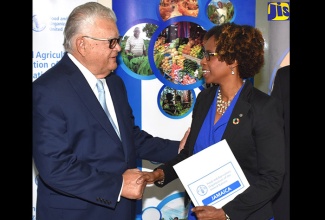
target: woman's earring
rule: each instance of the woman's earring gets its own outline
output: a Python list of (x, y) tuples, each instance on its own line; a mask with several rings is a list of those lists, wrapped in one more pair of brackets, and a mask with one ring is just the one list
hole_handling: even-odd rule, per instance
[(230, 67), (231, 71), (231, 74), (234, 75), (235, 73), (233, 69), (234, 69), (234, 67)]
[(234, 75), (235, 74), (234, 69), (235, 67), (239, 65), (237, 65), (232, 67), (228, 67), (231, 69), (231, 74)]

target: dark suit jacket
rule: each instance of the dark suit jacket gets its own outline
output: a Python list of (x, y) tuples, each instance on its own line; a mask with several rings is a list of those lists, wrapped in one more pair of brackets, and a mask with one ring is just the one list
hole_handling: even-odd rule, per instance
[(137, 159), (145, 159), (158, 162), (165, 162), (178, 154), (179, 141), (174, 141), (158, 138), (154, 138), (149, 134), (141, 130), (135, 125), (131, 107), (128, 102), (127, 93), (125, 86), (121, 78), (112, 72), (106, 79), (113, 101), (117, 117), (122, 140), (119, 139), (92, 90), (83, 75), (66, 54), (57, 64), (33, 82), (33, 158), (39, 173), (36, 214), (38, 220), (116, 220), (135, 220), (136, 201), (123, 198), (117, 203), (122, 184), (122, 175), (126, 169), (137, 167)]
[[(250, 81), (247, 79), (231, 115), (222, 139), (226, 139), (232, 151), (250, 184), (250, 187), (230, 202), (222, 207), (232, 220), (240, 220), (244, 219), (257, 220), (269, 220), (273, 215), (271, 200), (281, 187), (284, 173), (284, 142), (283, 121), (280, 103), (275, 99), (253, 87)], [(165, 171), (165, 178), (164, 183), (160, 186), (157, 181), (155, 185), (162, 187), (178, 177), (171, 166), (192, 155), (194, 145), (204, 120), (216, 94), (217, 86), (213, 86), (200, 92), (197, 98), (193, 111), (191, 129), (190, 133), (184, 148), (176, 158), (159, 167)], [(233, 124), (233, 118), (239, 118), (239, 124)], [(215, 155), (217, 160), (219, 155)]]
[(273, 202), (273, 206), (275, 215), (275, 220), (290, 220), (290, 66), (285, 66), (278, 69), (274, 80), (273, 89), (270, 95), (278, 98), (281, 102), (283, 106), (284, 127), (286, 144), (285, 147), (285, 166), (286, 172), (282, 188), (275, 198)]

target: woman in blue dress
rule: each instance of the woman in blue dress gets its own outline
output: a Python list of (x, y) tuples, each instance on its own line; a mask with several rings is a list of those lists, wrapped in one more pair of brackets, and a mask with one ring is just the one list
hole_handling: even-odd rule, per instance
[[(153, 183), (159, 187), (163, 187), (178, 177), (172, 166), (183, 160), (222, 140), (226, 140), (245, 175), (250, 185), (246, 190), (238, 195), (219, 209), (211, 205), (193, 207), (193, 203), (189, 202), (189, 209), (188, 220), (224, 220), (228, 219), (235, 220), (268, 220), (273, 219), (272, 199), (281, 188), (285, 170), (284, 159), (285, 142), (284, 137), (282, 110), (281, 105), (275, 98), (270, 96), (254, 87), (250, 79), (256, 75), (264, 64), (264, 41), (261, 31), (254, 27), (247, 25), (238, 25), (234, 23), (225, 23), (208, 30), (204, 37), (204, 57), (201, 61), (205, 81), (208, 87), (199, 93), (193, 110), (190, 134), (183, 149), (175, 158), (168, 162), (160, 165), (152, 172), (148, 172), (146, 178), (149, 183)], [(190, 200), (186, 193), (185, 202)], [(223, 155), (215, 155), (216, 160)]]

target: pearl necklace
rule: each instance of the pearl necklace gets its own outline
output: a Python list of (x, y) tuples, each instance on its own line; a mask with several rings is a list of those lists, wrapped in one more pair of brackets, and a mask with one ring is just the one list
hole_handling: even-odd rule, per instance
[[(230, 100), (226, 102), (222, 100), (222, 98), (220, 89), (220, 87), (218, 91), (217, 102), (217, 113), (218, 113), (222, 115), (224, 114), (228, 107), (229, 107), (232, 100)], [(243, 84), (244, 84), (246, 80), (244, 78), (243, 80)], [(238, 89), (234, 96), (235, 97), (239, 89)]]
[(221, 93), (219, 88), (218, 92), (217, 101), (217, 112), (221, 114), (222, 115), (223, 115), (229, 106), (232, 100), (227, 101), (227, 102), (222, 100), (222, 98)]

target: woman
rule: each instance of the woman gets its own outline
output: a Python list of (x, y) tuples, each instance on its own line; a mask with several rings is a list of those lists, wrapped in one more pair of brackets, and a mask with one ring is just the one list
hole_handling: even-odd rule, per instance
[(271, 200), (280, 189), (284, 174), (284, 143), (283, 121), (280, 103), (274, 98), (253, 87), (250, 78), (256, 75), (264, 64), (264, 41), (261, 32), (252, 26), (226, 23), (219, 26), (215, 26), (206, 33), (204, 39), (204, 58), (200, 61), (204, 73), (205, 83), (214, 85), (199, 93), (193, 110), (191, 130), (183, 150), (172, 160), (159, 166), (152, 172), (148, 172), (146, 178), (149, 183), (155, 183), (158, 187), (162, 187), (177, 178), (173, 165), (202, 150), (226, 138), (226, 140), (243, 171), (250, 185), (245, 191), (219, 209), (212, 206), (200, 206), (194, 207), (191, 202), (188, 220), (196, 219), (201, 220), (223, 220), (227, 219), (236, 220), (246, 219), (255, 220), (266, 220), (273, 219), (273, 213)]

